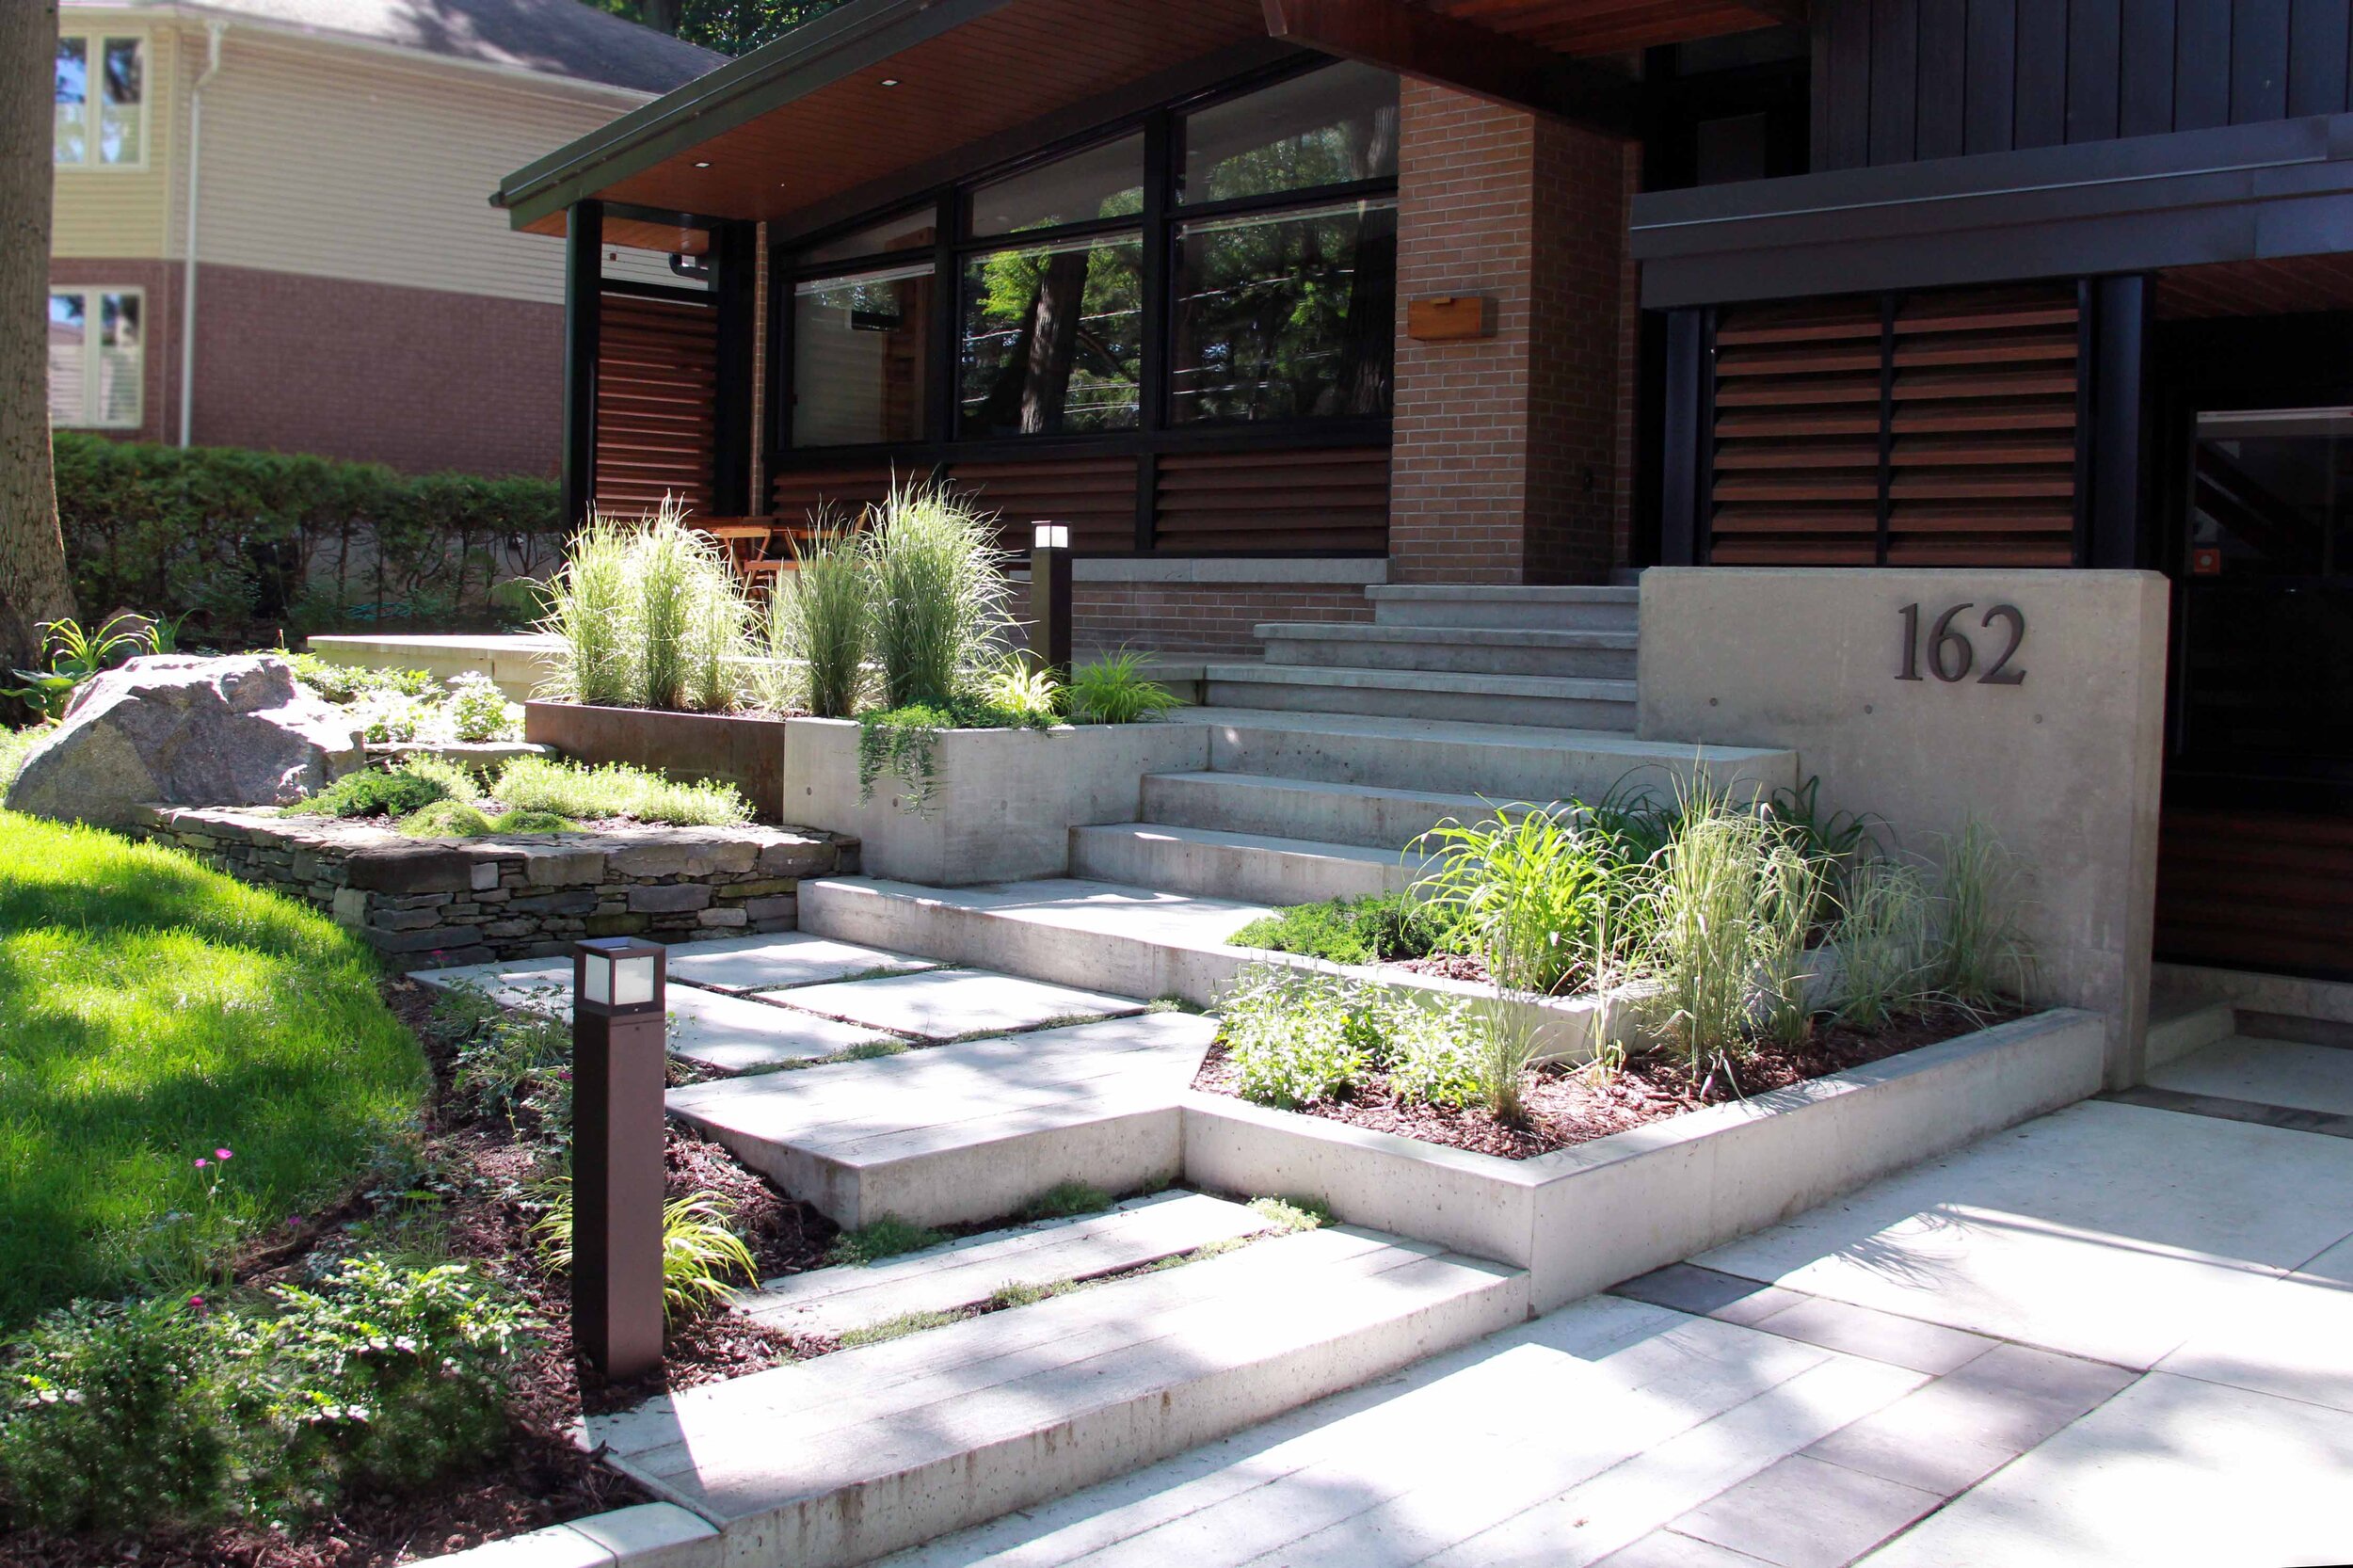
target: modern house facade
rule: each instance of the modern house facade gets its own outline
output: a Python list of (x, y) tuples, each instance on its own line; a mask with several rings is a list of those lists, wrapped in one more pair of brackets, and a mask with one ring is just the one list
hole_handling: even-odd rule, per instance
[[(520, 231), (569, 237), (566, 475), (575, 509), (681, 488), (705, 513), (790, 515), (872, 500), (896, 473), (968, 485), (1016, 526), (1048, 516), (1072, 526), (1081, 640), (1214, 657), (1256, 651), (1257, 626), (1368, 620), (1368, 586), (1603, 584), (1646, 567), (2164, 572), (2172, 583), (2157, 956), (2341, 977), (2353, 972), (2348, 475), (2353, 8), (2345, 0), (1673, 0), (1634, 7), (1610, 0), (862, 0), (508, 175), (496, 198)], [(1892, 680), (2002, 680), (2000, 606), (1972, 605), (1970, 670), (1929, 623)], [(611, 247), (707, 255), (716, 283), (704, 299), (606, 280)]]
[[(408, 471), (548, 473), (559, 426), (561, 247), (511, 239), (480, 193), (496, 173), (710, 70), (722, 57), (565, 0), (64, 0), (56, 72), (56, 192), (50, 304), (53, 424), (156, 440), (228, 445), (383, 461)], [(648, 258), (639, 270), (666, 275), (662, 258)]]

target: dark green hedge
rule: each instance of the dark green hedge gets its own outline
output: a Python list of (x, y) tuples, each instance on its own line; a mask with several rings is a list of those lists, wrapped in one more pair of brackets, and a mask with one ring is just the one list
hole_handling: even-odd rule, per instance
[(224, 448), (177, 448), (61, 431), (54, 440), (60, 517), (79, 604), (88, 617), (124, 608), (163, 615), (193, 613), (193, 624), (219, 642), (253, 642), (338, 627), (394, 623), (413, 627), (490, 624), (492, 584), (549, 569), (562, 551), (557, 486), (551, 480), (444, 473), (411, 478), (378, 465)]

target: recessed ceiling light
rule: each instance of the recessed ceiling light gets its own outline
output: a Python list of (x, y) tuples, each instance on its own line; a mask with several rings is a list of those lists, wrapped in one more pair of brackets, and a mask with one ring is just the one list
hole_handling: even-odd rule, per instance
[(706, 159), (702, 161), (697, 161), (694, 164), (694, 168), (700, 169), (706, 169), (712, 168), (712, 163)]
[(880, 85), (885, 88), (895, 88), (901, 85), (901, 79), (894, 77), (887, 77), (882, 80)]

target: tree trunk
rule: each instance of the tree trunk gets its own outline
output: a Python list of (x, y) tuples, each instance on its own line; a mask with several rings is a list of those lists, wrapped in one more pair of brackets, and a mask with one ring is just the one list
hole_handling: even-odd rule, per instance
[(642, 0), (641, 20), (646, 26), (665, 33), (675, 35), (679, 31), (680, 20), (679, 0)]
[(52, 226), (54, 68), (58, 26), (57, 0), (7, 0), (0, 4), (0, 672), (32, 664), (40, 650), (41, 623), (71, 616), (74, 609), (57, 514), (48, 415), (47, 284)]

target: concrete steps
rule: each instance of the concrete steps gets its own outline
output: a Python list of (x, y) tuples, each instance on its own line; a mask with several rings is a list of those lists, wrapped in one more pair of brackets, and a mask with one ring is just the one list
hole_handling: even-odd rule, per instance
[(1150, 821), (1072, 829), (1071, 868), (1074, 876), (1198, 895), (1280, 905), (1404, 891), (1420, 864), (1393, 850), (1204, 827), (1176, 826)]
[(733, 1302), (733, 1309), (786, 1332), (836, 1337), (917, 1314), (951, 1312), (980, 1305), (1006, 1287), (1042, 1288), (1133, 1270), (1203, 1249), (1262, 1235), (1273, 1224), (1246, 1206), (1195, 1192), (1167, 1192), (1120, 1204), (1106, 1213), (989, 1232), (873, 1265), (830, 1267), (779, 1279)]
[(1209, 1007), (1255, 954), (1225, 945), (1233, 933), (1272, 911), (1268, 905), (1141, 887), (1075, 879), (1051, 879), (985, 888), (946, 889), (863, 877), (804, 881), (799, 891), (803, 930), (843, 940), (882, 940), (904, 952), (958, 964), (974, 964), (1054, 984), (1088, 985), (1137, 997), (1173, 998)]
[(1174, 827), (1222, 828), (1241, 833), (1385, 850), (1394, 855), (1448, 818), (1472, 824), (1492, 814), (1496, 805), (1478, 795), (1350, 785), (1251, 774), (1200, 772), (1145, 776), (1142, 799), (1144, 821)]
[(2168, 1064), (2236, 1034), (2238, 1026), (2235, 1008), (2228, 1001), (2160, 996), (2153, 999), (2146, 1032), (2145, 1066), (2151, 1070)]
[(1405, 719), (1449, 719), (1632, 733), (1637, 723), (1635, 680), (1449, 672), (1410, 669), (1268, 664), (1211, 664), (1206, 667), (1205, 691), (1209, 704), (1321, 714), (1357, 713)]
[(691, 1509), (721, 1528), (725, 1560), (740, 1568), (844, 1568), (1129, 1471), (1523, 1320), (1529, 1305), (1525, 1274), (1367, 1231), (1335, 1227), (1267, 1240), (1231, 1254), (659, 1399), (632, 1412), (589, 1418), (583, 1439), (660, 1496)]
[(1364, 624), (1349, 622), (1266, 623), (1255, 628), (1269, 664), (1409, 670), (1632, 680), (1637, 673), (1636, 632)]
[(1181, 1129), (1176, 1105), (1215, 1035), (1213, 1019), (1168, 1012), (935, 1047), (888, 1057), (713, 1081), (669, 1092), (668, 1111), (847, 1229), (890, 1215), (925, 1225), (983, 1222), (1006, 1216), (1062, 1182), (1082, 1182), (1110, 1192), (1154, 1191), (1173, 1183), (1181, 1170)]
[(1639, 588), (1629, 585), (1595, 586), (1531, 586), (1471, 584), (1370, 585), (1365, 592), (1374, 610), (1375, 625), (1633, 632), (1639, 630)]

